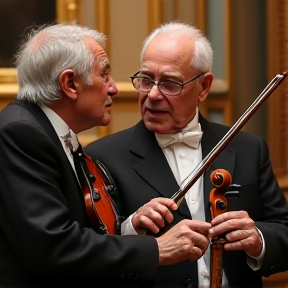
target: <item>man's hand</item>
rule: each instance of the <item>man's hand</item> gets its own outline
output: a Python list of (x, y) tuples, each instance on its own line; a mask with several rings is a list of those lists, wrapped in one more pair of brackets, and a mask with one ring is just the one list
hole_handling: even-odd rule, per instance
[(159, 249), (159, 265), (169, 265), (173, 264), (189, 259), (194, 261), (202, 257), (206, 250), (209, 244), (208, 236), (208, 232), (211, 227), (210, 223), (193, 220), (186, 219), (181, 221), (174, 226), (165, 233), (156, 239), (158, 243)]
[(156, 234), (159, 230), (165, 226), (165, 221), (170, 224), (173, 220), (173, 216), (170, 210), (177, 210), (177, 205), (172, 199), (160, 197), (159, 198), (155, 198), (150, 201), (139, 208), (134, 214), (132, 218), (132, 223), (133, 227), (138, 234), (146, 234), (146, 231), (149, 230)]
[(230, 212), (226, 212), (217, 216), (211, 221), (212, 227), (209, 231), (209, 237), (213, 239), (218, 236), (224, 234), (228, 242), (224, 245), (224, 249), (228, 251), (235, 250), (243, 250), (252, 257), (258, 257), (262, 250), (262, 245), (261, 236), (260, 236), (253, 220), (251, 219), (246, 211), (232, 211)]
[[(203, 256), (209, 244), (208, 236), (208, 232), (211, 227), (211, 223), (185, 219), (178, 223), (156, 239), (159, 249), (159, 265), (170, 265), (189, 259), (194, 261)], [(134, 214), (131, 221), (135, 231), (139, 234), (146, 234), (147, 230), (149, 230), (156, 234), (168, 223), (173, 222), (173, 214), (170, 212), (177, 209), (177, 204), (172, 199), (160, 197), (153, 199), (139, 208)]]

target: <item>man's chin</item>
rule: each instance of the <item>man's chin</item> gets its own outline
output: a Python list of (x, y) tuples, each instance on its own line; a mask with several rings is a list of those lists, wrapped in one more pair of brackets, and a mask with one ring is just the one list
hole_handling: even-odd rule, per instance
[(156, 133), (163, 134), (168, 133), (165, 130), (166, 127), (165, 126), (163, 123), (157, 123), (149, 121), (144, 121), (145, 123), (146, 128), (151, 131)]
[(111, 118), (109, 114), (109, 117), (105, 117), (105, 119), (103, 119), (101, 126), (107, 126), (110, 122)]

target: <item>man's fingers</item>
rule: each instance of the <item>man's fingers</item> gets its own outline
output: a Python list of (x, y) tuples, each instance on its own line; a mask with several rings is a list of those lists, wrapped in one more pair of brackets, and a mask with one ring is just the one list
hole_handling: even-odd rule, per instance
[(202, 251), (199, 247), (194, 246), (191, 250), (193, 259), (195, 259), (195, 255), (197, 258), (197, 259), (201, 257), (205, 252), (207, 250)]
[(166, 214), (165, 220), (166, 218), (167, 223), (171, 223), (173, 221), (174, 217), (171, 211), (169, 209)]
[(186, 222), (183, 223), (186, 224), (190, 229), (203, 235), (208, 236), (209, 229), (211, 229), (211, 224), (207, 222), (205, 222), (194, 220), (193, 221), (186, 219), (188, 220), (181, 220)]
[(152, 222), (154, 222), (157, 227), (161, 228), (165, 226), (165, 221), (169, 223), (173, 221), (174, 217), (171, 211), (177, 207), (176, 203), (172, 200), (167, 198), (155, 198), (141, 207), (135, 213), (139, 220), (143, 221), (143, 217), (145, 217), (149, 218)]

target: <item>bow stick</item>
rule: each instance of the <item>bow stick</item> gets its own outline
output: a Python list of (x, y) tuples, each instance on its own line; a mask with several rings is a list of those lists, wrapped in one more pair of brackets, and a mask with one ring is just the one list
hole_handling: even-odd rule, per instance
[(185, 195), (189, 190), (192, 186), (209, 167), (213, 163), (217, 157), (224, 149), (235, 135), (246, 123), (264, 102), (274, 91), (283, 81), (287, 76), (287, 70), (281, 74), (277, 74), (269, 83), (261, 93), (230, 129), (218, 143), (211, 151), (196, 167), (193, 171), (188, 177), (191, 178), (183, 188), (178, 190), (171, 198), (179, 207)]

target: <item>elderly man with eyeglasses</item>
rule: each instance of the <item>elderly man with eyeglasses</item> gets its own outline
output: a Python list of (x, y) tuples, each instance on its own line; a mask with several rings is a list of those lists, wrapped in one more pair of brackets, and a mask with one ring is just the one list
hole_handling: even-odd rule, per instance
[[(93, 159), (97, 158), (106, 165), (117, 185), (123, 205), (123, 210), (127, 219), (122, 225), (122, 234), (148, 234), (158, 238), (167, 226), (164, 220), (169, 209), (161, 203), (160, 198), (171, 198), (173, 194), (184, 186), (195, 167), (218, 143), (228, 131), (229, 127), (207, 121), (199, 111), (199, 106), (208, 96), (213, 79), (212, 68), (213, 52), (209, 42), (198, 29), (184, 23), (172, 22), (161, 26), (151, 33), (144, 42), (141, 54), (141, 64), (140, 71), (130, 77), (133, 85), (139, 92), (139, 105), (141, 109), (142, 120), (131, 128), (102, 138), (87, 146), (85, 150)], [(225, 233), (227, 241), (224, 245), (222, 287), (262, 287), (262, 277), (288, 269), (288, 214), (285, 198), (272, 171), (267, 145), (261, 138), (239, 131), (214, 162), (196, 182), (187, 193), (180, 206), (173, 214), (174, 219), (172, 225), (184, 219), (191, 219), (198, 223), (211, 222), (212, 227), (209, 231), (209, 238), (213, 239)], [(210, 279), (210, 252), (208, 248), (204, 255), (196, 261), (184, 261), (178, 264), (160, 267), (153, 287), (209, 287)], [(210, 173), (219, 168), (227, 170), (232, 176), (233, 182), (241, 185), (240, 198), (229, 199), (228, 211), (212, 219), (210, 211), (209, 193), (213, 187), (210, 181)]]

